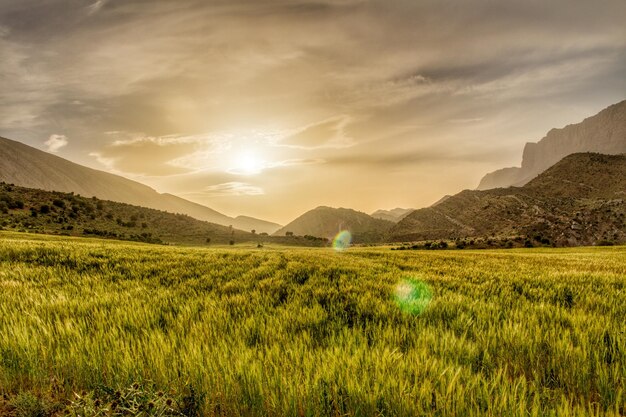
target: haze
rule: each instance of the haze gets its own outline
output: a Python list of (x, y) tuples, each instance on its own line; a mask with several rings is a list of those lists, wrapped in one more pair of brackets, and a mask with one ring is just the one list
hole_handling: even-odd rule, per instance
[(91, 167), (117, 173), (232, 215), (247, 214), (285, 224), (308, 209), (321, 205), (349, 207), (368, 212), (381, 208), (420, 207), (465, 188), (475, 188), (484, 173), (508, 165), (519, 165), (523, 143), (538, 140), (551, 128), (577, 122), (622, 99), (626, 88), (626, 4), (623, 0), (593, 1), (432, 1), (410, 0), (380, 1), (112, 1), (1, 1), (0, 6), (0, 134)]

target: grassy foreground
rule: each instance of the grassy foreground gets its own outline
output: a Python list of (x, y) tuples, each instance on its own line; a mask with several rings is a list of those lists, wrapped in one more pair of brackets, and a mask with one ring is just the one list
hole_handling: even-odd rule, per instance
[[(524, 416), (625, 415), (626, 377), (626, 247), (484, 251), (391, 251), (387, 249), (353, 249), (338, 254), (329, 249), (212, 249), (163, 247), (111, 241), (49, 237), (0, 232), (0, 396), (5, 397), (0, 413), (34, 412), (82, 415), (158, 415), (289, 416), (421, 416)], [(422, 291), (419, 309), (407, 308), (407, 286)]]

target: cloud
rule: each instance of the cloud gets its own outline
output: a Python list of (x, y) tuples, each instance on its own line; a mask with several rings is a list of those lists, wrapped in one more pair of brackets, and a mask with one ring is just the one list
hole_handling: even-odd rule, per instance
[(225, 183), (208, 186), (203, 190), (202, 195), (215, 197), (220, 196), (255, 196), (264, 194), (264, 190), (260, 187), (251, 185), (247, 183), (233, 181)]
[(325, 162), (325, 159), (321, 158), (296, 158), (292, 159), (289, 159), (281, 161), (271, 163), (266, 166), (269, 168), (275, 168), (290, 167), (295, 166), (308, 165), (321, 164)]
[(456, 149), (452, 150), (445, 149), (440, 147), (432, 146), (433, 147), (418, 149), (406, 149), (402, 152), (382, 152), (378, 154), (363, 153), (347, 155), (330, 156), (325, 163), (335, 167), (339, 166), (376, 167), (386, 170), (395, 169), (401, 169), (426, 165), (437, 164), (443, 167), (452, 163), (483, 163), (510, 153), (512, 150), (502, 147), (485, 148), (478, 146), (460, 146)]
[[(248, 211), (270, 211), (277, 218), (298, 204), (313, 205), (320, 196), (329, 196), (329, 205), (350, 204), (357, 208), (385, 193), (385, 206), (393, 188), (415, 208), (444, 190), (423, 180), (427, 174), (448, 185), (446, 192), (473, 184), (485, 171), (518, 162), (524, 142), (538, 140), (551, 128), (577, 122), (624, 98), (626, 87), (626, 30), (623, 23), (626, 7), (624, 0), (604, 0), (601, 8), (586, 0), (517, 1), (386, 0), (234, 0), (202, 1), (22, 0), (0, 2), (0, 135), (40, 146), (43, 138), (60, 131), (71, 139), (73, 159), (94, 166), (94, 155), (111, 172), (144, 176), (156, 190), (178, 181), (168, 192), (202, 191), (206, 185), (253, 180), (229, 174), (240, 155), (251, 151), (259, 162), (243, 163), (244, 172), (258, 171), (266, 197), (254, 198)], [(267, 142), (257, 141), (245, 132), (269, 131)], [(224, 177), (195, 181), (196, 176), (220, 174)], [(387, 175), (394, 167), (404, 167), (392, 180)], [(228, 207), (237, 211), (243, 198), (238, 198)], [(284, 200), (268, 201), (283, 192)], [(353, 190), (364, 189), (362, 198)]]
[(449, 119), (449, 123), (460, 124), (466, 124), (477, 123), (483, 121), (483, 118), (479, 117), (476, 117), (472, 118), (463, 118)]
[[(191, 155), (204, 151), (210, 146), (199, 137), (182, 137), (178, 136), (158, 137), (148, 137), (140, 135), (129, 139), (119, 139), (97, 151), (91, 153), (100, 163), (115, 171), (130, 174), (154, 176), (165, 176), (190, 172), (194, 169), (182, 163)], [(111, 132), (115, 136), (121, 132)], [(128, 134), (121, 133), (123, 136)]]
[(97, 0), (97, 1), (88, 6), (87, 5), (88, 15), (92, 15), (96, 13), (106, 4), (107, 0)]
[(61, 148), (67, 146), (68, 142), (66, 135), (52, 134), (49, 138), (44, 144), (49, 152), (55, 153)]
[(281, 146), (285, 146), (304, 149), (339, 148), (345, 148), (354, 145), (354, 140), (346, 135), (345, 130), (346, 125), (350, 122), (351, 118), (347, 116), (338, 116), (319, 122), (308, 125), (285, 137), (278, 143)]

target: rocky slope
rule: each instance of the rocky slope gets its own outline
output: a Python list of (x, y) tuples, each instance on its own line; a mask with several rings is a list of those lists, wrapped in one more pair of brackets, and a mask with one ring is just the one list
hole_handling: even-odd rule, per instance
[(434, 206), (414, 211), (390, 230), (390, 239), (394, 241), (414, 241), (434, 239), (452, 239), (472, 237), (494, 237), (536, 236), (556, 246), (589, 245), (605, 241), (617, 243), (626, 243), (626, 155), (606, 155), (590, 153), (581, 153), (568, 156), (522, 187), (498, 188), (490, 190), (465, 190)]
[(170, 194), (161, 194), (147, 186), (120, 176), (85, 167), (18, 142), (0, 137), (0, 181), (25, 187), (79, 194), (88, 197), (94, 196), (100, 199), (120, 202), (152, 208), (169, 212), (186, 214), (197, 219), (248, 231), (255, 229), (258, 233), (263, 232), (272, 233), (281, 227), (277, 224), (248, 217), (242, 219), (230, 217), (204, 206)]
[(577, 124), (569, 125), (561, 129), (553, 129), (542, 139), (536, 143), (527, 143), (524, 149), (521, 167), (506, 168), (487, 174), (480, 182), (478, 189), (483, 190), (501, 187), (516, 186), (521, 186), (527, 183), (548, 168), (569, 154), (583, 152), (595, 152), (605, 154), (617, 154), (626, 153), (626, 99), (605, 109), (594, 116), (588, 118)]
[(345, 208), (334, 208), (321, 206), (305, 213), (282, 228), (273, 235), (277, 236), (284, 235), (288, 233), (301, 236), (305, 235), (331, 239), (340, 231), (347, 230), (351, 232), (354, 243), (370, 243), (382, 241), (387, 231), (392, 227), (394, 223), (389, 221), (375, 218), (365, 213)]

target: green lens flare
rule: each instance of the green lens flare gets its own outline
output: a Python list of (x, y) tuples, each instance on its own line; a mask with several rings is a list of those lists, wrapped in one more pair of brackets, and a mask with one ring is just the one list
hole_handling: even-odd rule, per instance
[(428, 306), (432, 298), (432, 292), (430, 288), (426, 283), (413, 279), (403, 279), (395, 286), (394, 298), (400, 309), (404, 312), (416, 315), (418, 315), (424, 312)]
[(333, 240), (332, 247), (337, 251), (344, 251), (350, 247), (352, 241), (352, 237), (350, 231), (344, 230), (338, 233)]

